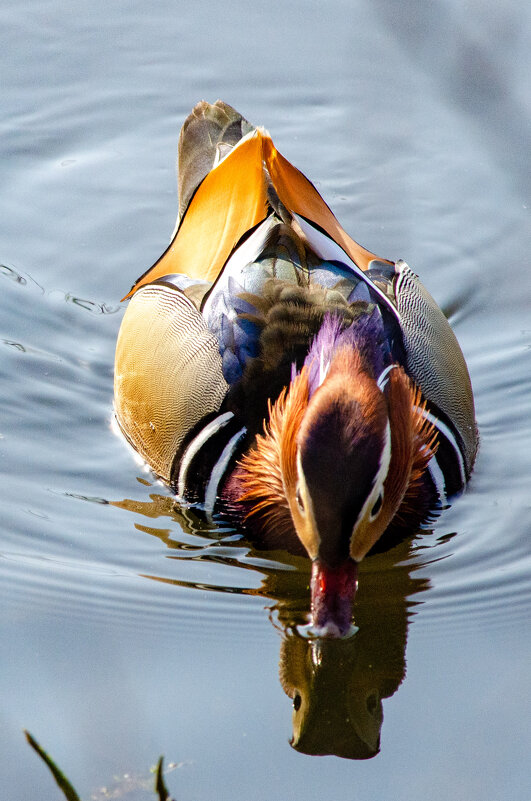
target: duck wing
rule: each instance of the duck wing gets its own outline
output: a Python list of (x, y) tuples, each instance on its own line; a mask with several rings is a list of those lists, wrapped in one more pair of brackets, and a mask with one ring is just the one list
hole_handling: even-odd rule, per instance
[(116, 348), (114, 383), (114, 403), (116, 419), (127, 440), (163, 481), (170, 482), (173, 460), (186, 434), (207, 414), (218, 411), (228, 389), (223, 377), (218, 343), (194, 304), (184, 292), (162, 282), (147, 286), (134, 296), (127, 309), (121, 325)]
[(396, 265), (396, 277), (394, 289), (404, 347), (406, 370), (419, 386), (431, 409), (431, 420), (440, 432), (440, 446), (437, 458), (440, 462), (457, 461), (453, 470), (443, 469), (444, 474), (460, 476), (461, 482), (447, 488), (449, 496), (464, 488), (473, 467), (478, 445), (478, 433), (475, 417), (474, 401), (470, 378), (464, 357), (456, 337), (445, 315), (416, 275), (405, 262), (400, 260)]

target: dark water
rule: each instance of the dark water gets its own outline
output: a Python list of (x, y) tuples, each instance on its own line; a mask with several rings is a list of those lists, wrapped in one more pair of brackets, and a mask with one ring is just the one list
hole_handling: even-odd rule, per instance
[[(102, 2), (5, 2), (0, 10), (1, 137), (0, 290), (0, 618), (1, 624), (0, 797), (10, 801), (58, 799), (57, 787), (23, 740), (21, 727), (29, 728), (71, 777), (83, 798), (110, 798), (118, 776), (119, 796), (138, 801), (151, 797), (149, 769), (161, 752), (175, 765), (166, 782), (179, 801), (292, 799), (346, 801), (479, 799), (521, 801), (529, 797), (530, 708), (531, 336), (531, 174), (531, 12), (527, 3), (352, 1), (250, 4)], [(132, 282), (165, 249), (176, 214), (174, 163), (179, 126), (195, 101), (220, 97), (269, 129), (279, 149), (314, 181), (353, 237), (383, 256), (407, 259), (449, 315), (470, 366), (482, 441), (470, 490), (426, 534), (364, 564), (355, 612), (359, 632), (350, 642), (319, 647), (282, 633), (282, 623), (298, 620), (305, 610), (307, 567), (302, 560), (253, 552), (229, 529), (209, 528), (174, 508), (169, 492), (140, 467), (111, 430), (113, 351), (122, 312), (118, 301)], [(310, 756), (300, 751), (331, 750), (354, 758), (374, 754), (380, 737), (380, 753), (370, 760)]]

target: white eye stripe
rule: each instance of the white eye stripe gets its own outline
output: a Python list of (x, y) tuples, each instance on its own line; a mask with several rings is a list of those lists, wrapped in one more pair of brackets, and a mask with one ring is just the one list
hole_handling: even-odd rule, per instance
[(383, 485), (370, 512), (369, 517), (370, 522), (374, 521), (378, 516), (381, 510), (383, 505), (384, 492)]
[(375, 477), (372, 489), (363, 506), (354, 525), (353, 532), (359, 523), (366, 517), (371, 521), (370, 514), (381, 492), (383, 502), (383, 485), (388, 473), (391, 457), (391, 435), (390, 424), (388, 420), (386, 427), (384, 445), (382, 449), (378, 471)]
[[(319, 532), (316, 523), (312, 499), (307, 487), (301, 461), (300, 450), (297, 451), (297, 468), (298, 482), (297, 491), (299, 492), (304, 505), (304, 511), (301, 512), (296, 497), (295, 500), (299, 514), (303, 514), (306, 524), (304, 531), (304, 536), (300, 536), (303, 532), (298, 532), (300, 538), (310, 557), (313, 559), (317, 557), (319, 551), (321, 540)], [(286, 497), (289, 497), (285, 486)]]

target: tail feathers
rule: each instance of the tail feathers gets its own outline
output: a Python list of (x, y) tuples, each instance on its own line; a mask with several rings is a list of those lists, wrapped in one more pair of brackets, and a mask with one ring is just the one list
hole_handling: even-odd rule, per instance
[(182, 128), (179, 141), (178, 154), (179, 218), (183, 216), (196, 189), (217, 162), (222, 158), (248, 133), (255, 129), (245, 118), (229, 105), (218, 99), (213, 105), (203, 100), (196, 105), (186, 120)]

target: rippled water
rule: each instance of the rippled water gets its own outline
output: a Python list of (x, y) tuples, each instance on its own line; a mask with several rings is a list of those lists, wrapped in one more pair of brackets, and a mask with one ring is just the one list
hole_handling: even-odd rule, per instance
[[(3, 77), (0, 306), (1, 628), (0, 797), (14, 801), (58, 799), (58, 790), (20, 735), (28, 727), (57, 760), (85, 798), (105, 798), (115, 785), (127, 799), (150, 799), (149, 769), (161, 752), (176, 765), (166, 781), (177, 799), (408, 799), (527, 800), (529, 783), (529, 669), (531, 473), (531, 326), (530, 233), (531, 13), (525, 4), (353, 2), (249, 5), (96, 3), (86, 5), (39, 1), (2, 5), (1, 73)], [(470, 488), (430, 531), (364, 563), (355, 610), (358, 633), (346, 643), (313, 645), (285, 629), (304, 618), (309, 566), (303, 560), (255, 551), (231, 529), (206, 525), (191, 512), (176, 508), (169, 492), (143, 469), (111, 429), (113, 352), (122, 313), (118, 298), (166, 247), (176, 212), (174, 163), (179, 126), (196, 100), (220, 96), (269, 129), (281, 151), (315, 181), (349, 233), (382, 256), (407, 259), (449, 315), (470, 366), (482, 444)], [(327, 750), (341, 756), (310, 756)]]

